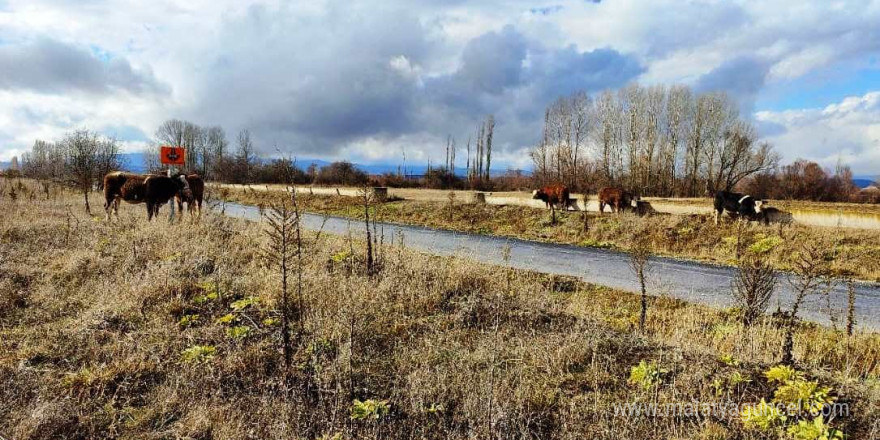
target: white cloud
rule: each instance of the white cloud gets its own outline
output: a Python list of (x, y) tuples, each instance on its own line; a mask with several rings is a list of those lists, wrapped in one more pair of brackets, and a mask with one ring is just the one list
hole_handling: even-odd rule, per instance
[(858, 97), (850, 97), (821, 109), (807, 109), (776, 112), (763, 111), (756, 114), (758, 121), (780, 125), (784, 130), (768, 139), (784, 155), (786, 160), (801, 158), (815, 161), (828, 168), (834, 168), (839, 158), (845, 164), (851, 166), (856, 174), (877, 174), (880, 169), (880, 91), (874, 91)]

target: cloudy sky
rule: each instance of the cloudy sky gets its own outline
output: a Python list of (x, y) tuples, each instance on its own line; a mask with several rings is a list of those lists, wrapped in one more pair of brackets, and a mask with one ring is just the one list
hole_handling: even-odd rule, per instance
[(223, 125), (230, 137), (241, 128), (249, 128), (264, 152), (277, 149), (304, 157), (397, 163), (405, 149), (408, 161), (443, 161), (447, 133), (464, 142), (482, 115), (496, 114), (496, 162), (509, 166), (528, 165), (526, 150), (538, 140), (544, 107), (557, 96), (581, 89), (593, 92), (637, 82), (644, 84), (689, 84), (700, 90), (721, 89), (731, 93), (788, 161), (801, 156), (832, 167), (840, 158), (859, 174), (880, 175), (880, 1), (805, 0), (797, 2), (660, 1), (589, 0), (527, 1), (396, 0), (363, 2), (330, 0), (246, 2), (239, 0), (138, 1), (132, 0), (0, 0), (0, 161), (22, 153), (38, 138), (53, 140), (72, 129), (85, 127), (121, 138), (130, 152), (146, 147), (161, 121), (178, 117), (204, 125)]

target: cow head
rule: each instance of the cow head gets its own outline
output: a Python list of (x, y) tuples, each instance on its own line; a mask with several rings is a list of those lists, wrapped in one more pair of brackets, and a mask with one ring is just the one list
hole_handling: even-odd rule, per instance
[(635, 195), (630, 197), (629, 204), (632, 208), (638, 208), (638, 204), (641, 199), (639, 195)]
[(176, 176), (175, 175), (174, 180), (178, 187), (178, 191), (182, 199), (187, 200), (192, 199), (192, 192), (190, 188), (187, 180), (185, 174), (180, 174)]
[(532, 194), (532, 198), (535, 199), (545, 200), (547, 197), (546, 193), (542, 190), (533, 190)]
[(752, 196), (746, 195), (741, 198), (738, 203), (739, 203), (738, 214), (746, 217), (750, 219), (755, 219), (757, 218), (761, 208), (760, 208), (763, 203), (762, 201), (756, 201)]
[(762, 200), (757, 200), (755, 203), (755, 210), (757, 214), (760, 214), (762, 211), (763, 206), (765, 202)]

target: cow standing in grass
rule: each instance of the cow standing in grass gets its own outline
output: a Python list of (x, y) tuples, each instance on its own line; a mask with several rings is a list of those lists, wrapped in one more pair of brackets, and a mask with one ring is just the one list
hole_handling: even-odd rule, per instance
[(147, 205), (148, 221), (157, 213), (162, 204), (166, 203), (173, 197), (178, 194), (187, 199), (193, 197), (187, 181), (184, 175), (177, 175), (172, 177), (160, 175), (144, 175), (122, 172), (110, 172), (104, 178), (104, 190), (106, 219), (110, 219), (111, 208), (117, 217), (120, 200), (135, 204), (145, 203)]
[(601, 189), (598, 194), (599, 204), (599, 211), (602, 215), (605, 205), (609, 206), (613, 213), (619, 213), (623, 208), (630, 207), (636, 210), (638, 207), (639, 196), (634, 196), (628, 192), (620, 188), (605, 187)]
[(566, 186), (558, 184), (553, 185), (549, 185), (537, 190), (534, 190), (532, 194), (534, 199), (538, 199), (544, 201), (547, 208), (560, 207), (564, 210), (568, 208), (570, 201), (570, 194), (569, 190)]
[(183, 197), (179, 192), (175, 197), (177, 203), (178, 209), (182, 217), (183, 209), (183, 202), (187, 203), (187, 208), (191, 217), (196, 216), (200, 219), (204, 192), (204, 180), (197, 174), (190, 174), (185, 176), (191, 193), (191, 195), (188, 199)]
[(727, 191), (719, 191), (715, 194), (714, 203), (714, 218), (716, 226), (719, 222), (719, 218), (724, 211), (739, 218), (745, 218), (749, 220), (766, 220), (762, 214), (762, 209), (763, 201), (757, 200), (751, 196)]

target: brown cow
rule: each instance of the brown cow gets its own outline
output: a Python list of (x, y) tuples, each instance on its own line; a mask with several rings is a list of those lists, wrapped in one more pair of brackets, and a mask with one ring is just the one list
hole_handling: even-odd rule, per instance
[(183, 202), (187, 203), (187, 208), (190, 214), (191, 218), (197, 215), (197, 219), (201, 217), (201, 212), (204, 193), (204, 180), (197, 174), (190, 174), (185, 176), (191, 192), (191, 197), (187, 199), (181, 197), (179, 193), (175, 196), (178, 208), (182, 219), (183, 207)]
[(560, 207), (564, 210), (568, 208), (570, 201), (570, 195), (569, 190), (566, 186), (559, 184), (552, 184), (544, 187), (538, 190), (534, 190), (532, 194), (534, 199), (539, 199), (545, 202), (545, 204), (548, 209), (552, 207)]
[(608, 205), (612, 211), (619, 213), (623, 208), (630, 207), (634, 209), (638, 208), (639, 196), (635, 196), (620, 188), (605, 187), (601, 189), (598, 194), (600, 213), (601, 215), (604, 211), (604, 207)]
[(121, 200), (134, 204), (147, 203), (148, 220), (152, 219), (153, 215), (157, 214), (159, 207), (177, 194), (182, 193), (186, 197), (191, 197), (188, 183), (183, 175), (171, 177), (159, 175), (145, 175), (123, 172), (110, 172), (104, 178), (105, 211), (107, 219), (110, 219), (111, 208), (118, 218), (118, 207)]
[(118, 218), (118, 209), (120, 200), (124, 200), (129, 203), (136, 204), (145, 203), (145, 186), (142, 184), (149, 175), (143, 175), (118, 171), (109, 173), (104, 177), (103, 184), (105, 200), (104, 206), (107, 220), (110, 220), (112, 210)]

